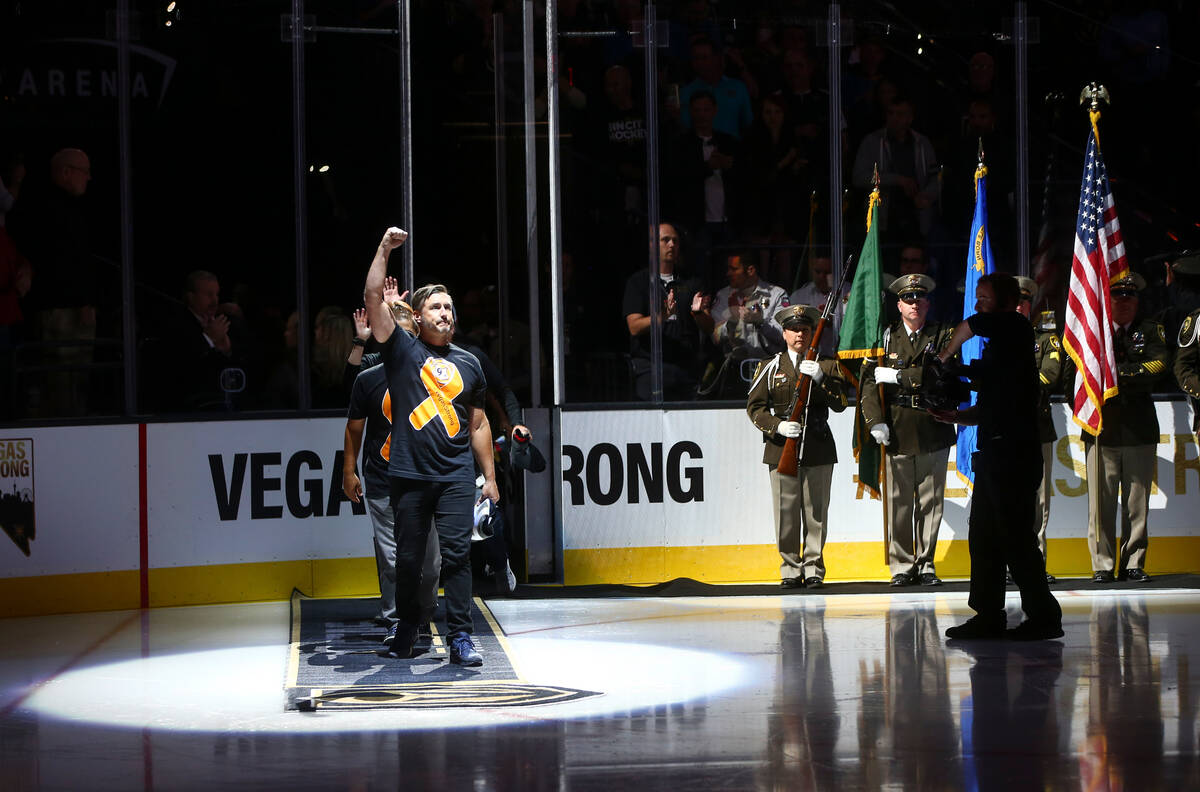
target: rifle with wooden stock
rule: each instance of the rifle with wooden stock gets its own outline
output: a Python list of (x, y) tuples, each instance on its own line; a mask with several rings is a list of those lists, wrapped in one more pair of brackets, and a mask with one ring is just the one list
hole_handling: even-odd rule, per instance
[[(777, 470), (780, 474), (794, 477), (798, 475), (799, 461), (803, 453), (804, 441), (807, 429), (806, 422), (800, 419), (806, 419), (812, 381), (809, 375), (799, 374), (796, 386), (796, 396), (788, 420), (801, 423), (801, 435), (797, 438), (786, 438)], [(849, 273), (853, 266), (854, 256), (850, 255), (842, 269), (838, 283), (830, 292), (814, 330), (806, 355), (804, 360), (815, 360), (818, 354), (820, 342), (824, 329), (831, 319), (842, 296), (842, 291)]]

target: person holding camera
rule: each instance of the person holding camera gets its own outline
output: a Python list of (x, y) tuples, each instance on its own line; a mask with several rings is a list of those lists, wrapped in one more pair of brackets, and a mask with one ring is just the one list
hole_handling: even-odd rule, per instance
[[(1021, 297), (1017, 280), (1009, 274), (996, 273), (980, 277), (976, 289), (976, 314), (959, 323), (946, 347), (937, 356), (938, 380), (954, 385), (960, 370), (968, 375), (972, 389), (978, 392), (977, 404), (967, 409), (930, 409), (930, 414), (940, 421), (978, 426), (978, 450), (971, 456), (975, 478), (968, 533), (971, 571), (969, 605), (977, 614), (966, 622), (945, 630), (948, 639), (1006, 639), (1023, 641), (1052, 639), (1063, 636), (1061, 608), (1049, 590), (1043, 558), (1037, 543), (1036, 497), (1042, 473), (1041, 447), (1038, 428), (1039, 378), (1033, 350), (1035, 339), (1032, 324), (1016, 310)], [(1021, 593), (1021, 605), (1027, 617), (1018, 627), (1006, 631), (1005, 590), (1006, 565)], [(975, 335), (987, 339), (980, 358), (964, 369), (946, 365), (966, 341)]]
[[(773, 317), (782, 328), (787, 349), (758, 365), (747, 400), (747, 412), (752, 423), (763, 433), (764, 447), (763, 461), (769, 468), (777, 541), (781, 559), (781, 585), (786, 588), (821, 586), (825, 575), (823, 548), (826, 537), (830, 486), (837, 457), (833, 435), (828, 425), (828, 411), (841, 412), (848, 406), (843, 375), (836, 359), (805, 360), (820, 313), (812, 306), (796, 305), (780, 309)], [(797, 476), (782, 475), (777, 470), (786, 438), (802, 438)], [(800, 374), (809, 376), (812, 381), (803, 422), (790, 421)]]
[(886, 448), (890, 537), (888, 551), (892, 587), (942, 584), (935, 571), (936, 542), (942, 518), (949, 453), (957, 438), (954, 429), (929, 416), (921, 391), (924, 363), (946, 347), (954, 328), (949, 325), (927, 322), (930, 306), (930, 295), (936, 287), (934, 280), (925, 274), (915, 273), (895, 279), (888, 290), (898, 295), (900, 321), (889, 327), (884, 336), (885, 357), (882, 364), (865, 366), (860, 391), (863, 417), (873, 439)]

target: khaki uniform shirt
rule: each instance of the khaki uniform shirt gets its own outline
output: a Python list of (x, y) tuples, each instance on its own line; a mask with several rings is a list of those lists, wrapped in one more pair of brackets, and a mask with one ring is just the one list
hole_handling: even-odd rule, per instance
[[(1159, 437), (1159, 428), (1152, 393), (1162, 378), (1170, 368), (1170, 358), (1165, 339), (1165, 331), (1162, 324), (1152, 319), (1131, 323), (1128, 333), (1115, 330), (1113, 342), (1118, 374), (1118, 394), (1104, 402), (1102, 413), (1101, 445), (1118, 447), (1138, 445), (1157, 445)], [(1085, 444), (1090, 444), (1092, 436), (1085, 432), (1082, 437)]]
[(925, 454), (950, 447), (956, 443), (957, 435), (953, 426), (936, 420), (927, 413), (921, 401), (920, 392), (924, 363), (947, 345), (955, 327), (946, 324), (928, 323), (919, 331), (915, 343), (911, 342), (903, 322), (892, 325), (886, 336), (884, 366), (901, 369), (899, 385), (885, 384), (882, 405), (875, 377), (875, 361), (868, 361), (861, 379), (860, 397), (863, 416), (868, 428), (885, 421), (891, 428), (891, 439), (887, 451), (892, 454), (911, 455)]
[[(790, 420), (799, 375), (791, 362), (790, 355), (785, 351), (761, 362), (756, 370), (747, 401), (747, 413), (752, 423), (762, 432), (765, 444), (763, 462), (773, 467), (778, 465), (786, 439), (776, 432), (781, 421)], [(847, 407), (846, 383), (838, 362), (830, 359), (819, 360), (819, 365), (824, 375), (819, 385), (810, 385), (807, 415), (802, 414), (801, 419), (806, 425), (801, 466), (813, 466), (837, 463), (837, 455), (833, 436), (828, 424), (828, 411), (841, 412)]]

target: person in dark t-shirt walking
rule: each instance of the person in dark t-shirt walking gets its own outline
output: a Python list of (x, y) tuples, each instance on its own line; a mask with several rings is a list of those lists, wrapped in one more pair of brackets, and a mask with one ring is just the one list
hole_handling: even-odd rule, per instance
[(393, 654), (403, 658), (411, 657), (420, 619), (419, 580), (431, 518), (435, 521), (443, 561), (442, 571), (450, 661), (470, 666), (482, 665), (482, 658), (472, 642), (470, 544), (475, 498), (476, 464), (484, 479), (481, 498), (499, 501), (493, 463), (491, 430), (484, 412), (486, 381), (477, 358), (449, 342), (454, 332), (454, 303), (443, 285), (426, 285), (415, 291), (411, 307), (418, 337), (396, 331), (391, 308), (382, 300), (390, 251), (405, 243), (407, 232), (390, 227), (380, 242), (366, 279), (364, 301), (374, 337), (381, 343), (393, 419), (388, 475), (396, 538), (396, 605), (398, 621), (384, 639)]

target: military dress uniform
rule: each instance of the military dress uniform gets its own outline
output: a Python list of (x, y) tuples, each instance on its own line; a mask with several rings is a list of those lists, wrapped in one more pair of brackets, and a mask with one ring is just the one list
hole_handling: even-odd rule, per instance
[(1197, 343), (1197, 337), (1200, 333), (1200, 308), (1184, 317), (1177, 336), (1178, 351), (1174, 363), (1174, 374), (1179, 386), (1189, 398), (1193, 409), (1192, 428), (1193, 433), (1200, 431), (1200, 412), (1196, 409), (1200, 401), (1200, 343)]
[[(1148, 579), (1143, 570), (1148, 542), (1147, 521), (1159, 433), (1159, 428), (1152, 393), (1170, 366), (1163, 324), (1147, 319), (1114, 329), (1113, 345), (1118, 375), (1118, 393), (1106, 401), (1102, 409), (1102, 428), (1098, 438), (1083, 432), (1089, 488), (1089, 540), (1094, 580), (1108, 583), (1114, 577), (1139, 581)], [(1112, 292), (1144, 289), (1145, 280), (1135, 273), (1112, 285)], [(1116, 525), (1118, 514), (1118, 491), (1121, 495), (1122, 523), (1125, 527), (1119, 548), (1116, 543)]]
[(1060, 337), (1052, 330), (1043, 330), (1044, 325), (1040, 325), (1035, 345), (1035, 359), (1039, 373), (1039, 387), (1038, 424), (1043, 464), (1043, 476), (1037, 499), (1037, 514), (1040, 519), (1038, 530), (1038, 545), (1044, 560), (1047, 554), (1046, 533), (1049, 520), (1052, 484), (1053, 446), (1057, 438), (1050, 401), (1052, 396), (1060, 390), (1063, 367), (1063, 355)]
[[(887, 449), (888, 500), (890, 535), (888, 555), (893, 586), (919, 582), (929, 585), (939, 585), (935, 568), (936, 542), (942, 519), (949, 452), (958, 439), (954, 427), (933, 418), (927, 411), (921, 392), (923, 366), (947, 345), (954, 331), (954, 325), (928, 322), (914, 332), (898, 321), (885, 332), (883, 366), (900, 370), (898, 384), (884, 384), (881, 404), (874, 363), (864, 366), (860, 396), (863, 415), (867, 429), (884, 422), (891, 430)], [(903, 296), (914, 292), (924, 296), (935, 288), (934, 280), (925, 275), (901, 276), (889, 290)]]
[[(764, 446), (763, 461), (769, 468), (777, 542), (781, 558), (780, 574), (784, 585), (819, 584), (825, 576), (823, 553), (827, 532), (827, 518), (833, 467), (837, 460), (835, 443), (828, 421), (829, 411), (842, 412), (847, 406), (846, 385), (839, 364), (831, 359), (817, 361), (824, 377), (810, 386), (807, 412), (800, 421), (805, 425), (802, 454), (796, 477), (781, 475), (777, 469), (786, 439), (776, 432), (781, 422), (789, 420), (796, 393), (799, 360), (793, 361), (793, 352), (786, 350), (760, 363), (751, 385), (747, 402), (747, 413), (751, 421), (763, 434)], [(797, 322), (816, 323), (817, 310), (808, 306), (790, 306), (777, 313), (776, 319), (785, 329)]]

